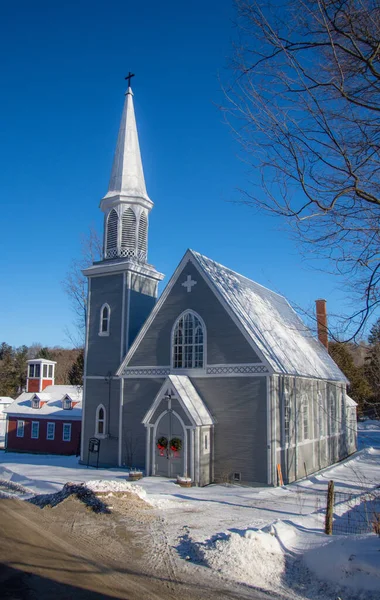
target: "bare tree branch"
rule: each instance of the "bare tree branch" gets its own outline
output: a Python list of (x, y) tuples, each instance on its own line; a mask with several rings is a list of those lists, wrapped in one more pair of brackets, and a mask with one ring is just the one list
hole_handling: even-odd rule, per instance
[(81, 244), (81, 257), (72, 261), (68, 272), (65, 279), (62, 283), (65, 292), (69, 297), (75, 316), (74, 324), (78, 335), (74, 335), (68, 331), (65, 332), (75, 347), (83, 347), (84, 343), (87, 311), (87, 278), (82, 274), (82, 270), (88, 267), (101, 258), (102, 254), (102, 241), (97, 231), (91, 227), (87, 236), (82, 235)]
[(334, 272), (343, 276), (363, 306), (355, 312), (354, 336), (360, 332), (370, 313), (379, 303), (380, 227), (380, 6), (378, 0), (286, 0), (282, 3), (272, 0), (235, 0), (237, 8), (237, 22), (240, 39), (235, 48), (232, 67), (235, 76), (233, 84), (225, 92), (229, 103), (226, 116), (252, 167), (261, 177), (261, 186), (244, 191), (244, 203), (283, 217), (288, 221), (306, 253), (326, 258), (332, 263)]

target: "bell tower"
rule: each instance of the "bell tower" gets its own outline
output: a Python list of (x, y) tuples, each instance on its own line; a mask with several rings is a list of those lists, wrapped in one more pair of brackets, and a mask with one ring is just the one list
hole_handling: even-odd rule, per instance
[(102, 259), (83, 271), (88, 279), (88, 289), (83, 407), (81, 460), (88, 461), (89, 440), (95, 436), (100, 439), (100, 464), (120, 464), (122, 453), (119, 427), (123, 381), (114, 374), (155, 304), (158, 291), (158, 283), (165, 277), (147, 262), (148, 242), (148, 222), (153, 203), (147, 194), (140, 151), (132, 91), (128, 84), (108, 189), (99, 206), (104, 214), (104, 243)]
[(129, 258), (142, 263), (146, 263), (147, 257), (148, 219), (153, 203), (147, 194), (139, 145), (133, 100), (133, 92), (129, 86), (126, 94), (119, 132), (109, 185), (107, 193), (101, 201), (100, 207), (104, 214), (104, 259), (108, 260), (116, 258)]
[(153, 203), (147, 193), (140, 150), (132, 90), (129, 85), (126, 93), (108, 189), (99, 206), (104, 214), (104, 239), (102, 260), (95, 263), (83, 272), (89, 278), (89, 289), (86, 362), (87, 373), (96, 376), (115, 372), (124, 356), (154, 305), (157, 297), (158, 282), (163, 279), (163, 275), (147, 262), (148, 244), (148, 222)]

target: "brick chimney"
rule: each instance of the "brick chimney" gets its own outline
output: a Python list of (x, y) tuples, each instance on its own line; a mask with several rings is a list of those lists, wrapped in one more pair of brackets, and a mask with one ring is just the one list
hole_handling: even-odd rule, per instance
[(327, 321), (326, 304), (326, 300), (322, 299), (318, 299), (314, 302), (316, 302), (316, 311), (317, 325), (318, 339), (325, 347), (328, 351), (328, 334)]

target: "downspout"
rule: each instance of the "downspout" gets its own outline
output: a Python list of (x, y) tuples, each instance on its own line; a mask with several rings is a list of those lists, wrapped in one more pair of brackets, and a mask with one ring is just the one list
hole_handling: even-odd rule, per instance
[[(279, 392), (278, 385), (279, 381), (277, 376), (272, 375), (270, 379), (271, 379), (272, 383), (271, 388), (271, 400), (273, 408), (273, 431), (272, 440), (273, 448), (272, 471), (273, 485), (277, 486), (276, 468), (277, 466), (277, 397), (279, 400), (279, 393), (275, 393), (275, 391)], [(274, 386), (276, 382), (276, 387)]]
[(122, 376), (120, 379), (120, 402), (119, 425), (119, 429), (118, 452), (118, 466), (122, 468), (122, 436), (123, 414), (123, 406), (124, 384), (124, 379)]
[(296, 377), (294, 377), (293, 382), (294, 399), (295, 411), (294, 410), (295, 418), (295, 480), (297, 480), (298, 472), (298, 425), (297, 398)]
[(272, 471), (272, 443), (273, 439), (272, 422), (272, 409), (271, 405), (270, 382), (270, 376), (266, 376), (266, 395), (267, 417), (267, 482), (269, 486), (273, 482)]

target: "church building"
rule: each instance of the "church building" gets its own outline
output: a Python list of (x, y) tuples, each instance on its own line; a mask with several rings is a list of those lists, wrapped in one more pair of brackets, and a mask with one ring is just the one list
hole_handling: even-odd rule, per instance
[(285, 483), (293, 481), (344, 458), (356, 450), (356, 406), (346, 393), (347, 380), (329, 355), (326, 348), (305, 326), (284, 297), (192, 250), (186, 252), (158, 300), (158, 284), (165, 277), (148, 262), (148, 224), (153, 203), (147, 194), (139, 146), (132, 91), (129, 86), (126, 95), (108, 191), (99, 204), (104, 216), (104, 253), (102, 259), (84, 271), (88, 279), (88, 299), (81, 460), (87, 463), (91, 437), (99, 440), (99, 465), (142, 468), (146, 475), (190, 477), (194, 485), (206, 485), (213, 482), (230, 481), (243, 484), (278, 485), (282, 475)]

